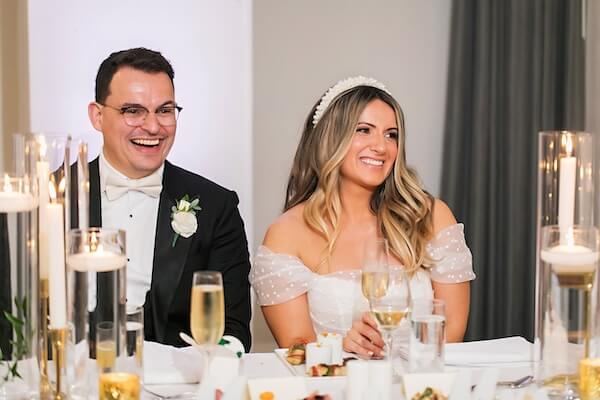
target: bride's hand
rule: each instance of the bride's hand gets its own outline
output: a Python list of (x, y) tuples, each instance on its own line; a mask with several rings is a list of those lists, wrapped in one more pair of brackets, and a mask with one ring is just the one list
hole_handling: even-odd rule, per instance
[(379, 357), (383, 357), (383, 352), (384, 342), (378, 329), (375, 321), (369, 312), (362, 313), (361, 320), (354, 321), (352, 327), (346, 334), (343, 340), (343, 347), (345, 351), (355, 353), (366, 358)]

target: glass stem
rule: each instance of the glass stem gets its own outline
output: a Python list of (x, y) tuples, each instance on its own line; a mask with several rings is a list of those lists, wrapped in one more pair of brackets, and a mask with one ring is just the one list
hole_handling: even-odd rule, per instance
[(212, 345), (204, 345), (206, 346), (202, 346), (203, 364), (202, 377), (201, 384), (208, 382), (211, 356), (211, 351), (210, 346)]
[(391, 362), (392, 358), (393, 337), (392, 333), (386, 330), (384, 333), (383, 338), (385, 343), (387, 359)]

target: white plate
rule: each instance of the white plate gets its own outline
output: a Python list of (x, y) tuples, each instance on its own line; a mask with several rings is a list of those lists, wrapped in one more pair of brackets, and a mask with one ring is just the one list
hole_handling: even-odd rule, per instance
[[(323, 378), (328, 379), (344, 379), (345, 376), (315, 377), (309, 376), (306, 372), (306, 364), (297, 365), (293, 365), (289, 363), (286, 359), (286, 355), (288, 350), (287, 348), (281, 348), (273, 350), (280, 360), (288, 369), (293, 375), (298, 376), (315, 379)], [(351, 357), (357, 358), (355, 354), (343, 352), (342, 354), (342, 358)]]

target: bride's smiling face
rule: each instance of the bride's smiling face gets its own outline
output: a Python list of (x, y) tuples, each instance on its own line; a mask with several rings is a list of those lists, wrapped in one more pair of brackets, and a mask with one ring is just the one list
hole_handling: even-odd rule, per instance
[(395, 112), (388, 104), (381, 100), (375, 99), (366, 106), (359, 118), (350, 147), (341, 165), (340, 172), (343, 184), (352, 183), (368, 189), (374, 190), (383, 183), (393, 168), (398, 152), (398, 127)]

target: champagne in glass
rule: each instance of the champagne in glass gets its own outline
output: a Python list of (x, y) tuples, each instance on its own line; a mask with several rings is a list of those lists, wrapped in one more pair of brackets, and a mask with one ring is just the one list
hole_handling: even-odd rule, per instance
[(97, 324), (96, 329), (96, 362), (98, 367), (101, 372), (107, 372), (112, 371), (115, 365), (117, 354), (117, 333), (113, 322), (109, 321), (104, 321)]
[(366, 241), (365, 245), (362, 266), (362, 276), (361, 283), (363, 296), (370, 302), (385, 296), (389, 283), (388, 256), (388, 244), (386, 239), (374, 239)]
[(224, 332), (224, 299), (222, 286), (218, 284), (204, 284), (193, 285), (191, 300), (191, 333), (198, 344), (217, 344)]
[(192, 335), (195, 341), (203, 347), (204, 357), (204, 364), (202, 381), (208, 377), (211, 355), (211, 347), (218, 343), (224, 332), (224, 299), (222, 279), (221, 273), (216, 271), (199, 271), (194, 273), (193, 278), (191, 299), (190, 324)]
[(390, 304), (380, 306), (376, 305), (372, 307), (372, 312), (377, 322), (379, 327), (383, 330), (392, 331), (396, 329), (409, 312), (408, 308), (402, 309), (402, 305), (399, 309)]
[(384, 341), (386, 344), (387, 356), (390, 361), (392, 360), (393, 335), (400, 325), (410, 312), (411, 308), (411, 302), (409, 280), (404, 270), (400, 268), (389, 269), (388, 286), (385, 295), (378, 298), (371, 299), (370, 304), (371, 313), (372, 313), (382, 334)]

